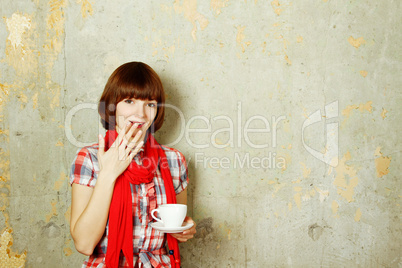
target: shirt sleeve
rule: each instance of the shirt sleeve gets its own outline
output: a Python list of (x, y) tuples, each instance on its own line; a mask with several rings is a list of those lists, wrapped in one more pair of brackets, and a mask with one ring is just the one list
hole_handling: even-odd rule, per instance
[(96, 182), (97, 176), (98, 175), (95, 168), (94, 160), (97, 161), (91, 154), (89, 150), (85, 148), (80, 149), (77, 154), (72, 164), (70, 174), (70, 182), (71, 186), (74, 183), (90, 187), (94, 187)]
[(175, 184), (175, 181), (173, 181), (173, 182), (175, 189), (176, 194), (178, 194), (182, 192), (187, 186), (189, 181), (188, 174), (188, 170), (184, 155), (180, 152), (178, 150), (177, 153), (179, 156), (179, 178)]
[(187, 186), (189, 181), (188, 174), (188, 170), (186, 162), (184, 156), (180, 151), (174, 149), (168, 148), (171, 150), (165, 151), (168, 160), (169, 166), (171, 172), (173, 183), (173, 185), (175, 189), (176, 195), (182, 192)]

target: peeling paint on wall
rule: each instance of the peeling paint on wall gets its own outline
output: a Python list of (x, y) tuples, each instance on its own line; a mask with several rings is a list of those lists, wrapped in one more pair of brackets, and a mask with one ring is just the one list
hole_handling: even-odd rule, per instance
[(389, 112), (387, 110), (383, 108), (381, 113), (381, 117), (384, 119), (386, 118), (386, 114)]
[(58, 147), (63, 147), (64, 145), (62, 141), (59, 141), (54, 145)]
[(314, 196), (315, 198), (316, 193), (315, 189), (310, 189), (312, 190), (306, 190), (303, 196), (302, 195), (302, 200), (305, 201), (307, 201), (313, 198)]
[(35, 24), (33, 23), (32, 16), (27, 14), (23, 15), (17, 12), (10, 17), (5, 19), (9, 35), (7, 39), (5, 52), (6, 56), (5, 62), (14, 68), (17, 74), (25, 76), (37, 72), (38, 58), (39, 53), (35, 49), (34, 34), (35, 36)]
[[(303, 189), (303, 187), (299, 186), (294, 186), (292, 190), (296, 193), (293, 195), (293, 199), (298, 209), (301, 209), (302, 207), (302, 202), (305, 202), (310, 200), (314, 197), (316, 196), (317, 192), (320, 193), (320, 198), (321, 200), (321, 195), (325, 195), (325, 193), (321, 191), (321, 193), (314, 188), (312, 189)], [(293, 182), (293, 183), (298, 184), (302, 181), (300, 180), (295, 181), (297, 182)]]
[(227, 240), (231, 240), (232, 238), (231, 236), (232, 232), (232, 228), (228, 223), (228, 222), (224, 221), (226, 222), (224, 222), (220, 224), (219, 225), (219, 229), (221, 236), (226, 238)]
[[(10, 204), (9, 194), (11, 190), (10, 179), (10, 157), (8, 152), (1, 150), (0, 153), (0, 171), (1, 169), (0, 190), (5, 188), (0, 194), (0, 210), (5, 220), (4, 224), (6, 227), (2, 230), (0, 240), (0, 267), (24, 267), (27, 254), (27, 252), (20, 254), (11, 251), (11, 247), (13, 243), (12, 231), (9, 220), (10, 220), (9, 212), (7, 210)], [(8, 131), (2, 131), (0, 136), (1, 140), (8, 140), (9, 138)], [(3, 107), (0, 103), (0, 112), (2, 111)]]
[(26, 259), (27, 253), (25, 252), (21, 254), (18, 254), (11, 251), (11, 247), (13, 244), (12, 229), (10, 228), (6, 228), (6, 229), (2, 231), (0, 238), (0, 267), (9, 268), (13, 267), (17, 268), (21, 268), (25, 266)]
[(297, 43), (302, 43), (303, 41), (303, 37), (299, 35), (297, 38)]
[[(278, 22), (273, 24), (273, 28), (271, 30), (272, 35), (274, 39), (274, 40), (278, 40), (282, 44), (282, 48), (280, 51), (276, 51), (275, 55), (283, 55), (286, 62), (288, 66), (292, 65), (292, 61), (288, 57), (287, 53), (290, 43), (286, 37), (285, 39), (284, 32), (289, 32), (289, 28), (285, 24), (281, 22)], [(301, 40), (299, 35), (299, 39), (297, 40)]]
[[(246, 37), (244, 31), (246, 27), (247, 26), (237, 26), (237, 30), (236, 39), (237, 44), (241, 49), (241, 53), (245, 53), (247, 47), (251, 45), (251, 42), (249, 41), (244, 41)], [(238, 52), (237, 54), (238, 58), (241, 58), (240, 54)]]
[(305, 178), (309, 177), (309, 176), (311, 173), (311, 168), (307, 168), (306, 164), (302, 162), (299, 163), (302, 165), (303, 171), (303, 177)]
[(335, 218), (339, 218), (338, 211), (339, 207), (339, 203), (338, 205), (337, 201), (334, 200), (332, 203), (331, 207), (332, 211), (332, 216)]
[(368, 72), (364, 70), (361, 70), (360, 73), (361, 76), (365, 78), (368, 74)]
[(277, 178), (274, 179), (276, 180), (272, 180), (268, 181), (268, 184), (273, 185), (274, 189), (274, 192), (272, 193), (272, 197), (275, 197), (276, 193), (278, 193), (280, 189), (281, 189), (286, 186), (287, 186), (287, 184), (283, 182), (279, 182), (279, 179)]
[(61, 187), (67, 182), (68, 178), (68, 176), (63, 172), (61, 172), (59, 179), (55, 182), (54, 186), (54, 190), (59, 191), (60, 191)]
[(66, 222), (70, 222), (71, 212), (71, 205), (70, 205), (64, 215)]
[(6, 24), (8, 29), (10, 33), (7, 39), (11, 42), (11, 44), (15, 49), (19, 46), (23, 46), (22, 41), (22, 35), (28, 30), (31, 28), (31, 22), (30, 18), (21, 15), (16, 13), (15, 13), (8, 19), (6, 19)]
[(354, 196), (354, 189), (358, 184), (359, 180), (357, 174), (357, 169), (351, 165), (349, 165), (345, 162), (351, 160), (351, 155), (348, 151), (342, 158), (339, 163), (335, 170), (336, 170), (336, 175), (335, 179), (333, 183), (337, 188), (337, 193), (342, 197), (349, 202), (354, 201), (353, 194)]
[(327, 190), (323, 190), (317, 187), (315, 187), (315, 189), (319, 194), (319, 199), (322, 204), (325, 201), (329, 195), (329, 191)]
[(366, 43), (366, 42), (363, 37), (360, 37), (356, 39), (351, 36), (348, 39), (348, 41), (351, 45), (357, 49), (362, 45)]
[(222, 9), (227, 6), (227, 2), (230, 0), (211, 0), (210, 5), (211, 9), (215, 12), (216, 15), (219, 15), (221, 13), (221, 9)]
[(358, 105), (351, 105), (347, 106), (343, 111), (342, 109), (342, 114), (345, 118), (341, 124), (341, 128), (343, 128), (353, 112), (356, 110), (363, 114), (364, 112), (372, 113), (372, 101), (368, 101), (366, 104), (362, 103)]
[(49, 100), (50, 109), (53, 110), (60, 105), (61, 86), (53, 81), (51, 76), (54, 64), (61, 53), (63, 48), (64, 42), (64, 30), (66, 18), (64, 10), (67, 6), (67, 0), (52, 0), (48, 2), (48, 11), (46, 21), (46, 34), (48, 38), (45, 39), (45, 43), (43, 47), (44, 51), (45, 63), (46, 89), (47, 92), (51, 92), (53, 94), (45, 94)]
[[(294, 182), (291, 182), (297, 185), (293, 187), (294, 196), (293, 194), (293, 200), (298, 209), (301, 209), (302, 207), (302, 202), (305, 202), (310, 200), (314, 197), (315, 197), (318, 191), (315, 188), (311, 189), (312, 188), (302, 189), (304, 188), (298, 185), (301, 181), (302, 180), (298, 180)], [(323, 192), (321, 193), (325, 195), (325, 193)], [(290, 206), (289, 210), (289, 212), (291, 208)]]
[(58, 215), (57, 208), (57, 202), (58, 201), (54, 200), (50, 203), (51, 205), (51, 212), (46, 215), (46, 221), (47, 223), (50, 222), (50, 221), (53, 216), (57, 216)]
[(158, 39), (152, 42), (152, 48), (154, 48), (154, 50), (152, 54), (153, 57), (161, 57), (168, 62), (171, 58), (173, 58), (175, 53), (176, 47), (173, 43), (173, 45), (169, 45), (165, 42), (167, 41), (163, 41), (160, 39)]
[[(9, 224), (8, 219), (9, 219), (9, 215), (7, 211), (6, 210), (9, 206), (9, 199), (7, 194), (5, 193), (0, 193), (0, 210), (2, 211), (3, 215), (6, 220), (6, 226), (10, 225)], [(2, 188), (7, 188), (8, 192), (10, 187), (8, 184), (7, 186), (3, 185), (2, 184)], [(6, 180), (4, 176), (2, 176), (2, 182), (5, 182)], [(3, 173), (4, 175), (4, 172)]]
[(296, 205), (300, 210), (301, 208), (301, 198), (302, 192), (301, 194), (302, 188), (300, 187), (294, 187), (294, 191), (296, 192), (294, 195), (294, 200)]
[[(9, 203), (9, 195), (11, 188), (9, 178), (10, 180), (10, 171), (9, 167), (10, 163), (9, 156), (9, 152), (2, 149), (0, 152), (0, 168), (1, 172), (0, 181), (0, 189), (3, 189), (0, 193), (0, 209), (5, 219), (5, 226), (9, 228), (9, 216), (7, 210)], [(0, 113), (1, 117), (0, 118), (0, 122), (2, 122), (4, 118), (3, 117), (3, 113), (4, 107), (9, 95), (9, 91), (10, 87), (8, 85), (0, 84)], [(1, 129), (0, 132), (0, 141), (5, 142), (9, 142), (9, 131)]]
[[(11, 191), (10, 176), (10, 155), (9, 151), (2, 148), (0, 148), (0, 210), (5, 220), (4, 224), (5, 228), (1, 231), (0, 242), (0, 267), (24, 267), (26, 260), (27, 252), (20, 254), (12, 251), (11, 248), (13, 244), (13, 239), (12, 234), (13, 230), (10, 226), (10, 216), (8, 210), (10, 204), (10, 200), (9, 196)], [(10, 91), (14, 85), (0, 84), (0, 122), (3, 122), (3, 111), (8, 100)], [(9, 129), (0, 129), (0, 142), (9, 143)], [(9, 39), (8, 44), (8, 48), (10, 48), (11, 41)], [(21, 47), (21, 44), (17, 44), (17, 47)], [(20, 40), (17, 37), (18, 43)], [(26, 21), (22, 19), (23, 23)], [(22, 36), (21, 40), (23, 40)]]
[(37, 92), (32, 96), (33, 108), (34, 109), (36, 109), (38, 106), (38, 92)]
[(271, 2), (271, 6), (275, 13), (275, 14), (279, 16), (284, 10), (284, 8), (291, 6), (292, 4), (291, 2), (284, 4), (279, 2), (279, 0), (274, 0)]
[(280, 15), (282, 11), (282, 8), (280, 8), (281, 5), (278, 0), (275, 0), (271, 2), (271, 5), (274, 11), (277, 15)]
[(367, 103), (363, 104), (364, 103), (357, 105), (350, 105), (345, 108), (342, 112), (342, 116), (343, 115), (348, 118), (354, 110), (359, 110), (362, 114), (363, 112), (367, 112), (371, 113), (372, 111), (372, 101), (368, 101)]
[[(199, 23), (201, 30), (203, 30), (208, 26), (209, 22), (206, 18), (206, 17), (201, 14), (197, 11), (197, 0), (175, 0), (174, 4), (174, 9), (177, 14), (183, 14), (186, 19), (192, 23), (193, 27), (191, 34), (192, 37), (195, 42), (196, 40), (197, 26), (197, 22)], [(182, 2), (182, 4), (179, 3)]]
[[(3, 108), (8, 98), (10, 91), (10, 90), (12, 86), (7, 84), (2, 84), (0, 83), (0, 118), (0, 122), (3, 121), (3, 112), (2, 114)], [(0, 134), (4, 134), (2, 133), (0, 133)]]
[(45, 40), (44, 51), (45, 49), (46, 65), (47, 68), (46, 73), (47, 77), (50, 81), (51, 77), (51, 71), (53, 68), (54, 63), (61, 52), (62, 51), (64, 35), (64, 27), (66, 18), (65, 17), (64, 10), (68, 3), (64, 0), (52, 0), (48, 2), (49, 6), (49, 11), (46, 20), (46, 29), (48, 38)]
[(361, 210), (359, 207), (356, 212), (354, 220), (357, 222), (359, 222), (361, 218), (362, 214)]
[(65, 256), (69, 256), (73, 254), (73, 250), (72, 248), (73, 244), (72, 239), (66, 239), (63, 250), (63, 252)]
[(93, 15), (93, 11), (92, 4), (89, 0), (76, 0), (77, 4), (81, 4), (81, 13), (83, 18), (86, 18), (88, 15), (91, 16)]
[(389, 173), (389, 167), (391, 163), (392, 158), (389, 156), (390, 157), (383, 156), (383, 155), (380, 150), (381, 150), (381, 147), (378, 147), (376, 150), (374, 155), (379, 157), (375, 158), (376, 174), (378, 178), (380, 178)]

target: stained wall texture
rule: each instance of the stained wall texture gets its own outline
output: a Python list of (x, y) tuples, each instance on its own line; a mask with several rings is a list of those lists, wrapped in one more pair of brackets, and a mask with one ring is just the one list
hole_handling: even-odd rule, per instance
[(79, 267), (84, 257), (76, 252), (69, 231), (70, 200), (69, 167), (79, 146), (96, 142), (98, 132), (103, 133), (96, 110), (96, 103), (111, 72), (121, 64), (130, 61), (143, 61), (152, 66), (160, 75), (167, 93), (167, 121), (156, 137), (162, 142), (181, 150), (187, 158), (191, 183), (189, 187), (189, 212), (196, 221), (198, 231), (194, 239), (182, 245), (183, 267), (401, 267), (401, 140), (401, 36), (401, 1), (341, 0), (308, 0), (300, 1), (278, 0), (171, 0), (167, 1), (89, 0), (2, 0), (0, 4), (0, 239), (0, 267)]

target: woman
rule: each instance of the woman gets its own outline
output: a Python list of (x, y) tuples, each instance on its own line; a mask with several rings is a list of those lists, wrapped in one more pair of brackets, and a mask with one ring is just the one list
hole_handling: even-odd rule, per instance
[[(140, 62), (129, 62), (116, 69), (107, 82), (99, 103), (99, 112), (102, 123), (107, 132), (105, 137), (99, 136), (99, 143), (80, 149), (71, 168), (70, 182), (72, 186), (72, 199), (70, 229), (77, 251), (90, 257), (84, 262), (83, 267), (180, 267), (180, 257), (177, 242), (185, 242), (195, 234), (195, 222), (187, 216), (184, 222), (193, 223), (193, 227), (181, 233), (168, 235), (153, 229), (150, 225), (152, 219), (150, 212), (163, 203), (176, 203), (187, 204), (187, 188), (188, 181), (186, 164), (183, 155), (177, 150), (159, 145), (153, 137), (153, 133), (162, 127), (164, 116), (164, 106), (165, 98), (162, 84), (158, 76), (150, 66)], [(169, 255), (166, 249), (166, 243), (169, 248)]]

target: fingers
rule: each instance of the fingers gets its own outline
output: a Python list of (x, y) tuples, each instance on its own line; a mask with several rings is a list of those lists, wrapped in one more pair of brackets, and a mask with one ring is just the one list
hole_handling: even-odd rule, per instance
[(128, 130), (126, 134), (124, 136), (121, 145), (125, 146), (130, 150), (132, 150), (137, 144), (138, 146), (138, 142), (142, 136), (143, 132), (142, 130), (138, 130), (134, 137), (133, 136), (133, 135), (137, 128), (139, 124), (138, 123), (134, 123), (136, 124), (131, 125)]
[(125, 136), (127, 143), (130, 139), (130, 141), (127, 145), (128, 148), (133, 149), (138, 142), (142, 136), (143, 133), (142, 130), (138, 130), (138, 131), (134, 137), (132, 137), (132, 133), (133, 134), (135, 129), (136, 129), (138, 124), (134, 124), (128, 133), (127, 132), (128, 138), (126, 137)]
[(183, 230), (183, 235), (187, 235), (192, 237), (191, 238), (193, 237), (196, 232), (196, 226), (195, 222), (191, 220), (191, 221), (188, 222), (193, 222), (194, 225), (189, 229), (184, 231)]
[(141, 136), (143, 132), (140, 130), (139, 129), (134, 137), (133, 136), (134, 132), (136, 131), (139, 125), (139, 123), (131, 124), (133, 123), (128, 122), (124, 131), (122, 131), (121, 136), (120, 135), (118, 136), (122, 139), (120, 145), (127, 146), (128, 146), (129, 143), (134, 142), (138, 142), (138, 141)]
[[(128, 122), (127, 127), (128, 131), (127, 132), (124, 137), (125, 137), (128, 142), (129, 140), (133, 138), (132, 137), (135, 131), (139, 125), (138, 123), (133, 124), (129, 123)], [(143, 133), (142, 132), (140, 129), (137, 133), (138, 136), (138, 132), (139, 132)]]
[[(127, 148), (129, 153), (128, 156), (128, 157), (131, 161), (138, 152), (140, 150), (144, 143), (144, 141), (140, 141), (136, 146), (134, 145), (136, 147), (134, 148), (129, 147)], [(129, 144), (135, 144), (135, 142), (133, 142)]]
[(136, 123), (132, 125), (128, 123), (127, 129), (128, 130), (123, 133), (123, 140), (121, 143), (119, 148), (120, 154), (123, 158), (131, 161), (141, 148), (143, 146), (144, 142), (145, 141), (139, 141), (141, 138), (143, 134), (143, 130), (138, 130), (134, 137), (133, 136), (134, 132), (136, 131), (139, 124), (137, 123)]
[(194, 234), (193, 233), (189, 234), (184, 234), (184, 232), (182, 233), (172, 233), (171, 236), (172, 236), (178, 240), (180, 242), (185, 242), (194, 237)]
[(191, 217), (187, 216), (186, 216), (184, 220), (184, 222), (185, 222), (193, 223), (195, 226), (195, 223), (193, 219)]
[(123, 148), (125, 148), (129, 142), (133, 134), (137, 128), (139, 124), (138, 123), (132, 124), (128, 121), (125, 126), (126, 127), (121, 128), (117, 137), (113, 143), (111, 147), (116, 148), (122, 145), (123, 145)]
[(194, 236), (196, 232), (196, 223), (193, 221), (191, 217), (186, 217), (184, 221), (189, 223), (193, 223), (193, 225), (190, 229), (186, 230), (182, 233), (170, 234), (175, 238), (180, 242), (185, 242), (194, 237)]
[(121, 145), (124, 141), (124, 138), (126, 134), (130, 128), (130, 126), (129, 122), (128, 122), (125, 127), (121, 128), (118, 134), (118, 135), (115, 140), (111, 147), (117, 147)]

